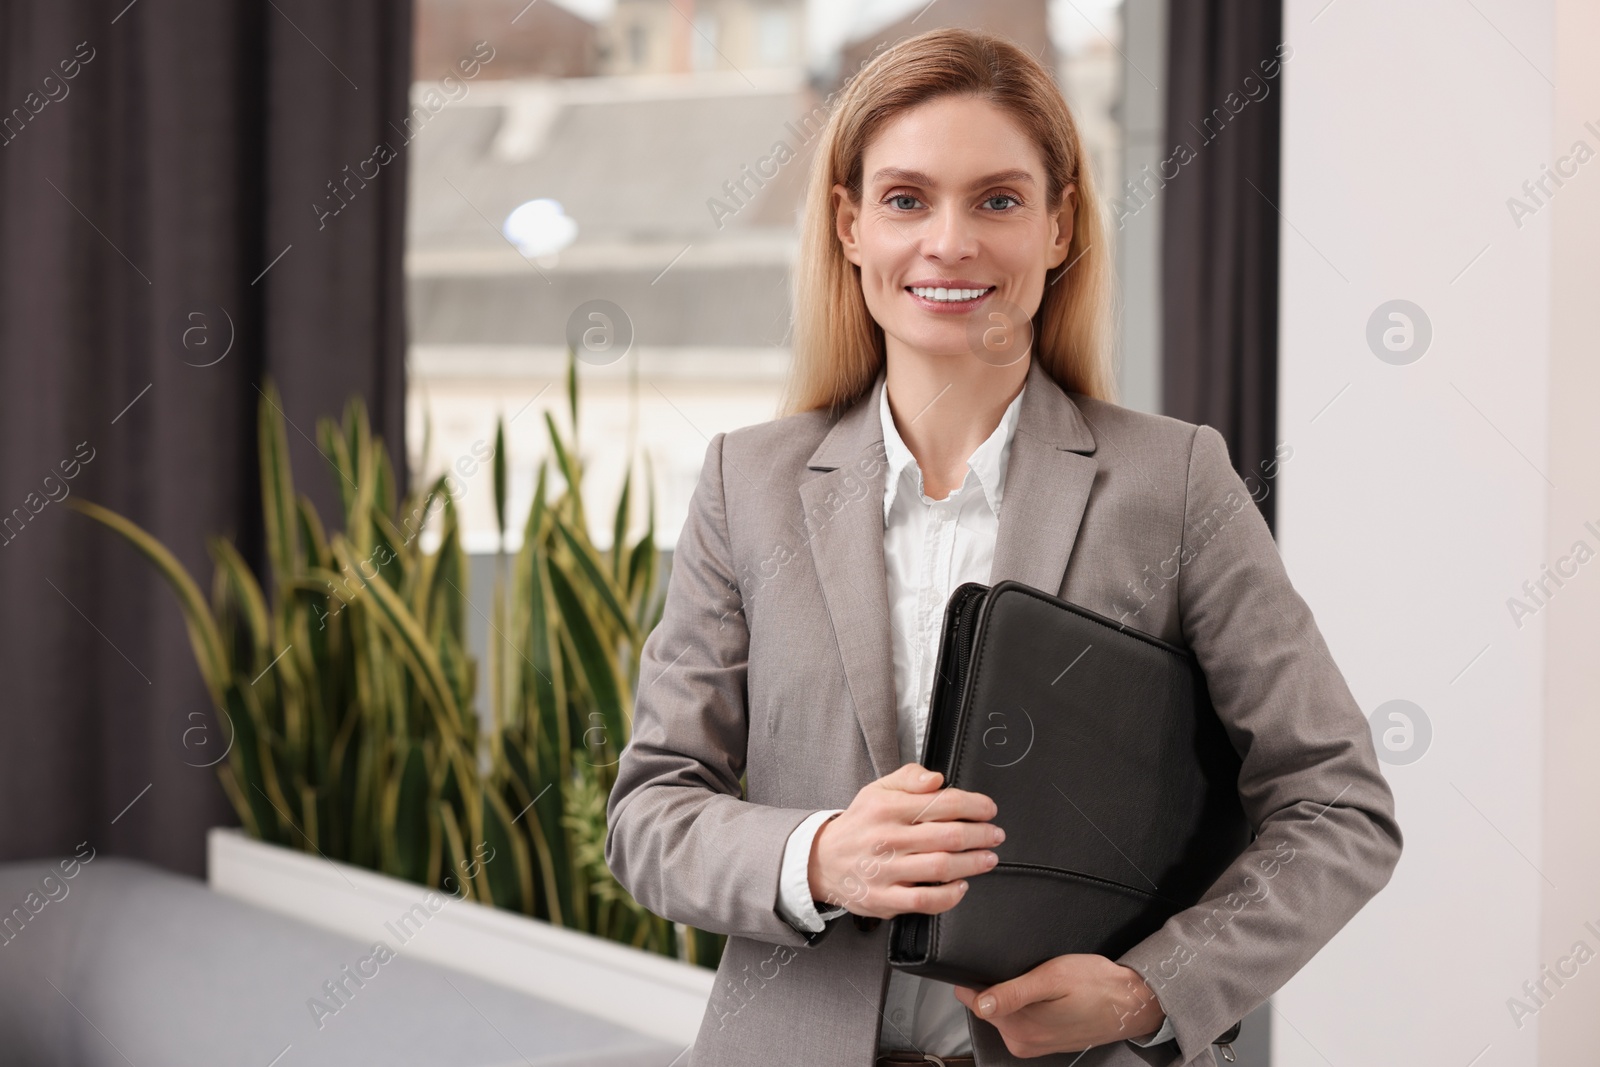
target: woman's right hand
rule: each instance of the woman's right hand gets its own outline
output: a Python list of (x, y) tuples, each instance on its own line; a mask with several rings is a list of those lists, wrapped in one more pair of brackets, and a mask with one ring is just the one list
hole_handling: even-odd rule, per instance
[(842, 906), (855, 915), (889, 918), (902, 913), (937, 914), (949, 910), (963, 897), (967, 877), (991, 870), (998, 858), (989, 848), (1004, 840), (1004, 831), (989, 821), (997, 814), (997, 806), (987, 795), (942, 786), (942, 775), (910, 762), (862, 788), (846, 810), (825, 822), (813, 839), (808, 869), (812, 898), (826, 906)]

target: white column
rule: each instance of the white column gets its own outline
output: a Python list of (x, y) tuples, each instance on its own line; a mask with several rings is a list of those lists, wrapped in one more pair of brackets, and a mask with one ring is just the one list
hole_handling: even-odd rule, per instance
[[(1565, 179), (1540, 214), (1548, 214), (1551, 232), (1549, 474), (1557, 489), (1547, 493), (1548, 524), (1542, 563), (1576, 575), (1549, 584), (1553, 594), (1539, 613), (1545, 625), (1544, 703), (1543, 866), (1556, 887), (1543, 886), (1539, 959), (1563, 982), (1536, 1015), (1541, 1067), (1594, 1062), (1600, 1054), (1600, 495), (1600, 231), (1600, 68), (1594, 54), (1600, 43), (1600, 7), (1581, 0), (1558, 0), (1556, 7), (1554, 120), (1547, 163), (1576, 176)], [(1580, 940), (1597, 958), (1579, 966), (1574, 953)]]
[[(1403, 699), (1422, 711), (1389, 719), (1388, 773), (1407, 847), (1390, 885), (1275, 998), (1274, 1067), (1335, 1064), (1558, 1065), (1600, 1062), (1600, 551), (1600, 316), (1600, 74), (1594, 62), (1600, 16), (1581, 0), (1291, 0), (1286, 7), (1282, 222), (1280, 440), (1294, 449), (1280, 476), (1279, 536), (1284, 558), (1365, 712)], [(1560, 563), (1582, 540), (1594, 561)], [(1571, 571), (1561, 585), (1544, 577), (1546, 565)], [(1580, 940), (1597, 958), (1580, 964), (1571, 954)], [(1545, 168), (1565, 170), (1558, 187)]]

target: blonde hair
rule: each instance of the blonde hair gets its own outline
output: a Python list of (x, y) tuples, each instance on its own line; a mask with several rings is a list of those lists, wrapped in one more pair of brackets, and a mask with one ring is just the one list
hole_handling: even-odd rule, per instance
[(1034, 320), (1033, 358), (1065, 390), (1114, 402), (1117, 387), (1110, 353), (1111, 263), (1103, 206), (1072, 113), (1047, 69), (1023, 49), (998, 35), (947, 27), (901, 41), (872, 60), (839, 92), (812, 161), (795, 273), (794, 352), (780, 407), (780, 416), (825, 408), (833, 415), (868, 391), (886, 359), (883, 331), (870, 316), (861, 288), (858, 268), (846, 258), (836, 232), (832, 201), (833, 185), (844, 184), (853, 202), (861, 201), (863, 154), (876, 133), (895, 115), (936, 97), (953, 94), (977, 96), (1005, 109), (1034, 140), (1044, 160), (1051, 210), (1058, 210), (1068, 184), (1077, 185), (1073, 232), (1066, 260), (1047, 284)]

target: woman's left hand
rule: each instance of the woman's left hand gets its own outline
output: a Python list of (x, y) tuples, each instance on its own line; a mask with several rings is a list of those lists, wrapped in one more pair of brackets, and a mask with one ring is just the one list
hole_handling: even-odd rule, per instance
[(1157, 999), (1138, 972), (1099, 955), (1071, 954), (1055, 957), (1016, 978), (979, 990), (956, 985), (956, 997), (979, 1017), (998, 1027), (1011, 1054), (1025, 1058), (1060, 1052), (1074, 1052), (1128, 1038), (1145, 1039), (1157, 1033), (1166, 1017)]

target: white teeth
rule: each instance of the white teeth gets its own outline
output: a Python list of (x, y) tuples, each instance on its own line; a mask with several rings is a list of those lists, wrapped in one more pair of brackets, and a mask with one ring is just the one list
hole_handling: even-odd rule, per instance
[(911, 287), (911, 291), (916, 295), (928, 299), (947, 302), (956, 302), (974, 300), (988, 292), (988, 289), (956, 289), (921, 287)]

